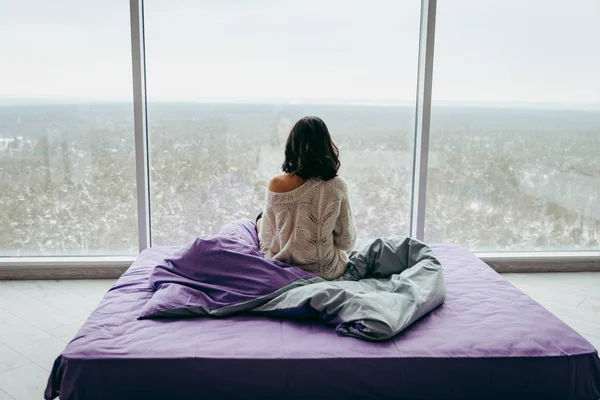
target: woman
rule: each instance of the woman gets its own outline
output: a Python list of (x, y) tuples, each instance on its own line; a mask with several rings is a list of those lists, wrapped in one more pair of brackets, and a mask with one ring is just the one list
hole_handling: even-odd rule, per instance
[(348, 197), (348, 191), (346, 183), (337, 173), (340, 166), (338, 149), (332, 141), (326, 124), (319, 117), (304, 117), (293, 126), (287, 140), (285, 151), (285, 160), (282, 166), (284, 174), (271, 179), (267, 188), (265, 206), (257, 221), (261, 251), (268, 257), (299, 267), (306, 271), (330, 280), (340, 277), (346, 270), (348, 259), (346, 251), (352, 249), (356, 241), (356, 229)]

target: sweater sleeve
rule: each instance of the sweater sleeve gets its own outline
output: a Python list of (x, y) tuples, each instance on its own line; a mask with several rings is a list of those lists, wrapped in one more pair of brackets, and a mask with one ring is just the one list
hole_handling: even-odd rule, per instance
[(259, 239), (260, 251), (270, 257), (272, 257), (280, 251), (280, 248), (276, 230), (273, 212), (270, 206), (268, 193), (267, 192), (265, 203), (263, 210), (263, 214), (260, 220)]
[(342, 192), (342, 199), (340, 209), (340, 213), (337, 219), (333, 234), (334, 236), (334, 245), (340, 249), (346, 251), (350, 250), (356, 245), (357, 233), (353, 213), (350, 205), (347, 186), (344, 181)]

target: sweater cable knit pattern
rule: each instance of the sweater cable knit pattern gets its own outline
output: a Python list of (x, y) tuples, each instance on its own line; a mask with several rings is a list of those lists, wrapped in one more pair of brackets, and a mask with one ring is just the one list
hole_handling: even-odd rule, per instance
[(267, 190), (259, 236), (261, 250), (266, 256), (298, 267), (327, 279), (336, 279), (345, 272), (348, 261), (347, 251), (354, 247), (356, 240), (356, 230), (353, 216), (349, 201), (347, 184), (343, 178), (336, 177), (327, 181), (310, 179), (296, 189), (285, 193), (277, 193)]

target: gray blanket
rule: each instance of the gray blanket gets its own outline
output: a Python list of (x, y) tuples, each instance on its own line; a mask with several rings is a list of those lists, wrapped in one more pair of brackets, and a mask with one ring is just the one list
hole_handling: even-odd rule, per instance
[(342, 334), (370, 340), (384, 340), (392, 337), (438, 306), (443, 303), (446, 293), (441, 264), (435, 257), (431, 248), (419, 241), (406, 237), (389, 237), (376, 239), (349, 253), (350, 258), (349, 267), (346, 273), (336, 281), (323, 281), (289, 290), (263, 305), (252, 310), (259, 313), (286, 316), (290, 309), (306, 308), (317, 313), (327, 323), (336, 324), (336, 330)]

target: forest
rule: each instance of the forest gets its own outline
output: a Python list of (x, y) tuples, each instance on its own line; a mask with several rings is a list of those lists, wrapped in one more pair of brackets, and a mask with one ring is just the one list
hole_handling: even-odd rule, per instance
[[(341, 154), (341, 175), (347, 180), (360, 238), (408, 234), (413, 154), (414, 108), (406, 106), (319, 105), (300, 104), (228, 104), (150, 103), (148, 107), (152, 237), (154, 245), (183, 245), (199, 236), (214, 234), (224, 223), (237, 218), (254, 218), (263, 205), (265, 186), (269, 178), (280, 172), (285, 141), (293, 122), (305, 115), (317, 115), (326, 122)], [(426, 210), (426, 242), (457, 242), (475, 251), (528, 251), (600, 249), (600, 111), (530, 108), (449, 107), (433, 105)], [(138, 252), (133, 116), (131, 103), (63, 105), (51, 104), (0, 106), (0, 256), (75, 255), (126, 255)]]

